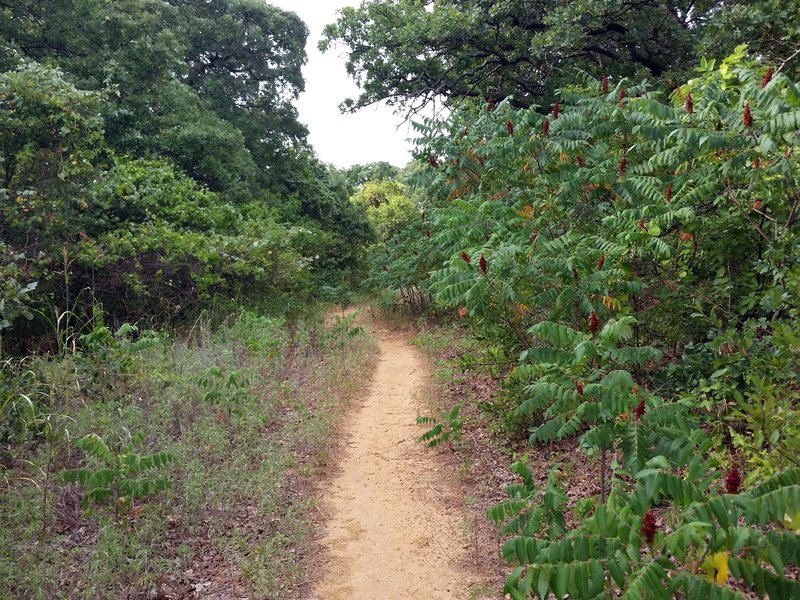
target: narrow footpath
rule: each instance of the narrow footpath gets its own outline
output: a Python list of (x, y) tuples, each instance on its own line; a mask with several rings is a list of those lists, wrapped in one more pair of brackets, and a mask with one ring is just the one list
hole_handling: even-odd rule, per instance
[(402, 333), (382, 331), (379, 361), (367, 394), (361, 406), (356, 406), (343, 427), (346, 444), (330, 482), (322, 491), (320, 503), (328, 518), (323, 545), (327, 559), (320, 580), (313, 588), (317, 600), (399, 600), (468, 599), (470, 587), (482, 579), (474, 572), (464, 523), (463, 502), (449, 469), (438, 460), (436, 452), (413, 440), (424, 430), (414, 423), (418, 413), (414, 395), (421, 392), (430, 376), (423, 358)]

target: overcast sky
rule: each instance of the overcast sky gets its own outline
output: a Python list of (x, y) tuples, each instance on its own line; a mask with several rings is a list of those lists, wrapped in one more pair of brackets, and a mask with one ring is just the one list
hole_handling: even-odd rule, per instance
[(358, 88), (345, 71), (344, 48), (333, 48), (323, 54), (316, 48), (324, 26), (335, 21), (338, 8), (359, 5), (358, 0), (265, 0), (271, 4), (292, 11), (305, 21), (310, 31), (307, 47), (308, 61), (303, 70), (307, 89), (300, 97), (298, 104), (300, 121), (308, 126), (310, 133), (309, 140), (322, 161), (342, 167), (379, 161), (386, 161), (402, 168), (411, 158), (410, 153), (412, 145), (405, 140), (413, 134), (400, 113), (395, 115), (389, 107), (381, 106), (364, 108), (353, 114), (340, 114), (338, 104), (348, 97), (356, 97)]

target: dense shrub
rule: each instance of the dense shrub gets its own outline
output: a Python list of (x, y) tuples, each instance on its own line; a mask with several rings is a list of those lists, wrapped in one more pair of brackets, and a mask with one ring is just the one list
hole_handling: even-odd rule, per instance
[[(163, 158), (138, 158), (117, 154), (104, 137), (104, 95), (79, 90), (59, 71), (30, 62), (0, 76), (0, 164), (4, 177), (0, 193), (0, 229), (5, 245), (2, 252), (3, 328), (8, 328), (19, 314), (34, 320), (14, 332), (20, 339), (53, 332), (52, 316), (67, 312), (75, 325), (90, 320), (94, 305), (100, 302), (113, 320), (145, 319), (153, 323), (180, 320), (211, 306), (253, 301), (281, 312), (302, 304), (325, 279), (340, 280), (357, 271), (361, 245), (370, 238), (363, 210), (348, 203), (345, 188), (337, 189), (326, 167), (320, 165), (313, 186), (305, 186), (296, 213), (279, 211), (263, 196), (245, 198), (236, 193), (230, 198), (209, 190)], [(303, 203), (316, 208), (299, 215)]]
[[(513, 597), (594, 597), (605, 593), (636, 597), (702, 596), (737, 597), (743, 586), (776, 599), (799, 594), (796, 582), (782, 576), (786, 564), (798, 565), (795, 517), (800, 511), (798, 399), (800, 275), (797, 221), (800, 204), (800, 89), (784, 75), (753, 63), (742, 48), (719, 65), (704, 60), (696, 76), (667, 98), (644, 82), (598, 80), (582, 73), (552, 107), (515, 110), (507, 100), (498, 105), (463, 103), (445, 120), (420, 124), (419, 155), (430, 168), (417, 179), (430, 193), (432, 237), (445, 259), (430, 275), (430, 289), (439, 305), (469, 318), (476, 332), (515, 363), (508, 387), (519, 392), (512, 418), (528, 426), (531, 444), (579, 435), (585, 452), (597, 457), (600, 497), (588, 501), (573, 530), (558, 525), (564, 511), (556, 476), (544, 492), (535, 489), (529, 473), (520, 472), (523, 483), (509, 489), (511, 499), (491, 515), (499, 522), (510, 520), (504, 556), (518, 566), (505, 588)], [(415, 269), (406, 267), (401, 275), (412, 282)]]

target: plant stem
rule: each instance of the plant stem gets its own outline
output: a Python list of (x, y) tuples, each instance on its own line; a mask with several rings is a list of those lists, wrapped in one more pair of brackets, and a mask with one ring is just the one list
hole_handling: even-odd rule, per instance
[(48, 456), (45, 468), (43, 487), (42, 492), (43, 496), (42, 505), (42, 523), (41, 540), (40, 544), (43, 549), (47, 539), (48, 524), (47, 521), (47, 509), (49, 497), (49, 479), (53, 457), (53, 441), (51, 438), (48, 442)]
[(606, 462), (606, 454), (607, 450), (604, 444), (601, 449), (600, 461), (601, 461), (600, 469), (600, 473), (601, 503), (605, 503), (606, 499), (606, 474), (605, 470)]

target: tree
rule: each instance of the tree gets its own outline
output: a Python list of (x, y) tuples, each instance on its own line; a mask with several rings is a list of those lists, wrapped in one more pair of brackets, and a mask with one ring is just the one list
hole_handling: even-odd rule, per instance
[(146, 119), (125, 130), (121, 139), (116, 140), (123, 149), (136, 148), (141, 155), (153, 152), (170, 159), (182, 167), (194, 179), (238, 202), (245, 201), (257, 194), (259, 167), (247, 147), (244, 135), (240, 129), (222, 118), (189, 86), (179, 81), (168, 81), (161, 87), (162, 97), (157, 109)]
[(464, 0), (438, 2), (411, 0), (371, 0), (356, 8), (344, 8), (337, 22), (327, 27), (321, 47), (326, 49), (339, 40), (350, 48), (347, 67), (363, 88), (358, 100), (346, 99), (344, 106), (353, 110), (381, 100), (414, 110), (437, 98), (475, 97), (501, 99), (512, 95), (514, 104), (523, 107), (552, 96), (553, 90), (579, 67), (598, 74), (629, 75), (639, 71), (660, 77), (682, 71), (693, 62), (692, 37), (678, 11), (670, 12), (665, 3), (656, 0), (571, 3), (511, 0), (471, 2)]
[(112, 3), (95, 0), (1, 0), (0, 5), (0, 38), (3, 42), (0, 53), (0, 67), (5, 71), (18, 66), (20, 56), (41, 62), (55, 63), (74, 78), (82, 88), (97, 90), (108, 84), (116, 84), (127, 97), (133, 92), (140, 93), (186, 70), (182, 66), (183, 42), (173, 26), (177, 13), (165, 0), (118, 0)]
[(184, 37), (187, 41), (185, 61), (188, 69), (186, 83), (208, 102), (218, 116), (233, 124), (242, 132), (247, 149), (260, 169), (260, 184), (275, 188), (288, 176), (300, 150), (305, 149), (307, 130), (298, 120), (297, 112), (292, 103), (305, 88), (301, 68), (306, 60), (305, 47), (308, 29), (296, 14), (274, 7), (261, 0), (214, 0), (207, 2), (192, 0), (170, 0), (180, 11)]
[(297, 231), (276, 223), (268, 207), (254, 203), (236, 205), (177, 170), (169, 161), (141, 159), (117, 155), (104, 139), (103, 95), (74, 87), (62, 72), (26, 61), (20, 69), (0, 74), (0, 236), (0, 330), (11, 325), (18, 316), (32, 317), (31, 300), (50, 305), (29, 327), (43, 329), (42, 314), (67, 311), (72, 322), (92, 314), (94, 302), (101, 303), (112, 318), (144, 318), (156, 321), (181, 317), (211, 301), (250, 300), (277, 304), (288, 294), (306, 294), (309, 265), (298, 253)]
[(379, 239), (385, 241), (402, 231), (410, 222), (420, 220), (420, 212), (408, 196), (404, 186), (397, 182), (385, 180), (381, 181), (369, 181), (351, 198), (351, 202), (365, 209), (368, 217), (376, 231)]
[(754, 54), (760, 56), (765, 63), (795, 79), (800, 78), (800, 19), (800, 5), (796, 2), (784, 2), (780, 0), (729, 0), (719, 3), (720, 7), (708, 20), (705, 26), (701, 43), (702, 54), (711, 57), (723, 57), (733, 52), (736, 45), (746, 43)]
[(310, 154), (303, 154), (302, 159), (303, 169), (285, 182), (287, 199), (277, 198), (281, 206), (277, 207), (283, 219), (293, 223), (302, 230), (298, 240), (298, 247), (304, 256), (312, 257), (311, 268), (317, 279), (316, 283), (321, 284), (323, 279), (332, 279), (328, 283), (345, 283), (353, 279), (363, 267), (362, 261), (363, 247), (373, 241), (374, 235), (364, 209), (349, 202), (349, 196), (352, 190), (343, 172), (330, 165), (326, 165)]
[[(577, 68), (588, 71), (598, 78), (606, 76), (617, 82), (621, 77), (653, 77), (672, 88), (697, 61), (706, 30), (718, 32), (705, 48), (717, 56), (726, 56), (746, 35), (763, 39), (758, 48), (773, 60), (786, 59), (797, 44), (797, 8), (774, 0), (742, 3), (707, 0), (688, 2), (684, 0), (592, 0), (585, 2), (562, 2), (554, 0), (436, 0), (368, 0), (358, 8), (343, 8), (337, 22), (326, 27), (321, 49), (327, 49), (339, 42), (349, 48), (347, 71), (361, 84), (361, 96), (344, 100), (343, 109), (355, 110), (382, 100), (413, 112), (438, 99), (449, 101), (465, 97), (500, 100), (509, 96), (516, 107), (553, 103), (555, 89), (568, 85)], [(769, 17), (771, 4), (780, 5), (780, 13), (789, 21), (777, 24)], [(746, 26), (730, 34), (720, 22)], [(783, 40), (777, 47), (769, 43), (773, 35)], [(740, 5), (754, 6), (752, 11)]]
[(370, 163), (362, 165), (355, 165), (343, 171), (349, 185), (353, 188), (353, 192), (368, 182), (377, 182), (396, 179), (400, 172), (398, 168), (385, 161)]
[(107, 141), (118, 151), (145, 155), (155, 153), (168, 157), (212, 189), (242, 200), (255, 194), (257, 188), (267, 186), (278, 190), (297, 164), (299, 151), (305, 149), (307, 130), (299, 123), (292, 103), (303, 88), (301, 67), (305, 60), (306, 27), (298, 17), (257, 0), (216, 0), (207, 3), (194, 0), (119, 0), (110, 3), (97, 0), (24, 0), (0, 3), (0, 65), (6, 70), (17, 67), (21, 57), (59, 66), (80, 89), (108, 92), (108, 101), (103, 107)]
[(20, 70), (0, 75), (0, 166), (3, 175), (0, 190), (0, 235), (19, 252), (24, 252), (34, 257), (45, 248), (51, 249), (55, 240), (66, 240), (78, 234), (78, 225), (86, 205), (86, 188), (95, 172), (95, 165), (108, 156), (103, 137), (103, 123), (100, 113), (101, 98), (98, 94), (80, 90), (63, 78), (63, 74), (34, 63), (26, 63)]

